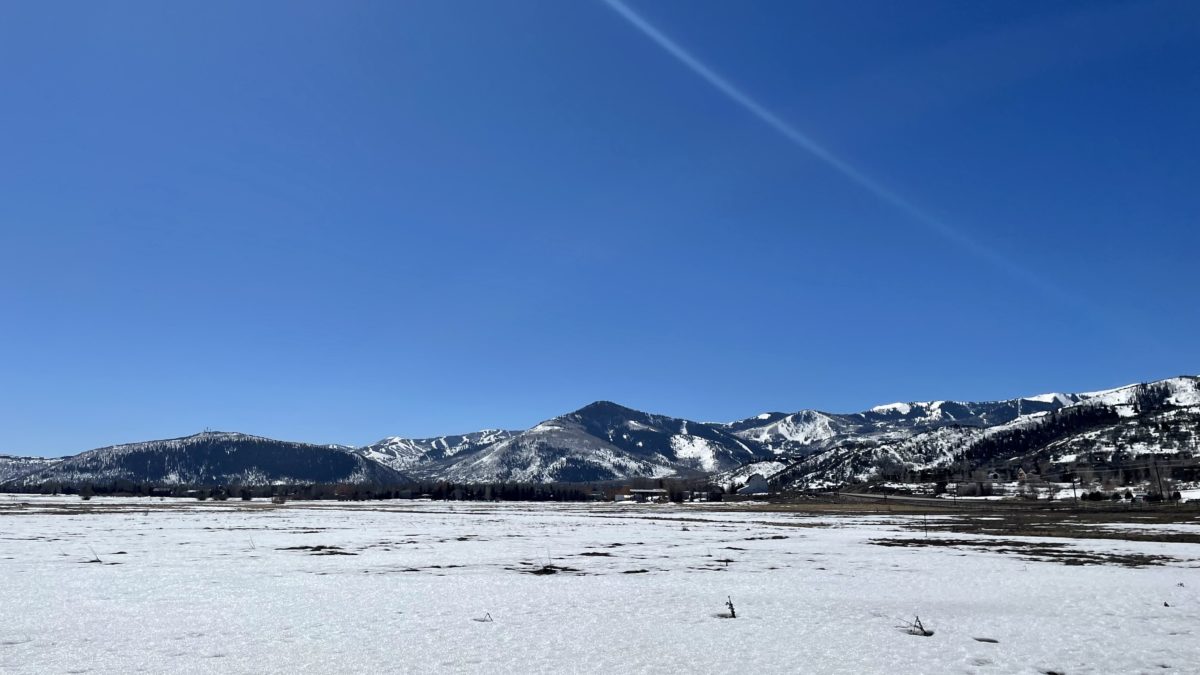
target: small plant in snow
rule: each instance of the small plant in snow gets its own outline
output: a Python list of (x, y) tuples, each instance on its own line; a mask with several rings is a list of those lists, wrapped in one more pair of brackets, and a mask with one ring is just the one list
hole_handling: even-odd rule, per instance
[(904, 625), (898, 627), (911, 635), (928, 636), (932, 636), (935, 632), (924, 627), (918, 616), (914, 616), (914, 622), (904, 622)]

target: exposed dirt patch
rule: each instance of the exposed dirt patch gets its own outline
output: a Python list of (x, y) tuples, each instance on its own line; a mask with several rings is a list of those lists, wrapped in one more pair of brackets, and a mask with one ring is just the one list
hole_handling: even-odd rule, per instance
[(541, 576), (546, 575), (552, 575), (562, 573), (569, 573), (584, 574), (581, 570), (565, 566), (561, 566), (550, 564), (535, 566), (523, 568), (515, 568), (515, 571)]
[[(1178, 543), (1200, 543), (1200, 533), (1192, 532), (1170, 531), (1169, 526), (1179, 524), (1200, 524), (1200, 517), (1193, 511), (1180, 509), (1146, 512), (1114, 511), (1032, 511), (998, 512), (976, 515), (962, 514), (932, 522), (910, 521), (902, 524), (908, 530), (1003, 536), (1044, 537)], [(1163, 529), (1155, 529), (1146, 525), (1161, 525)]]
[(1121, 553), (1086, 551), (1074, 548), (1063, 542), (1033, 542), (997, 539), (901, 538), (871, 540), (869, 544), (893, 547), (948, 547), (1003, 554), (1013, 554), (1027, 560), (1045, 562), (1055, 562), (1067, 565), (1100, 565), (1105, 564), (1141, 567), (1182, 561), (1168, 556), (1134, 553)]
[(293, 551), (306, 551), (314, 555), (357, 555), (357, 553), (346, 551), (337, 546), (320, 545), (314, 546), (303, 546), (283, 547), (276, 550)]

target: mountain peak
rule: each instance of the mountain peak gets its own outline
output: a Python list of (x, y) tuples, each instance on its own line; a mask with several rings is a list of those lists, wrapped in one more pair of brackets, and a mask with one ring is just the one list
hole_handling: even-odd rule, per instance
[(184, 438), (194, 438), (198, 439), (205, 438), (257, 438), (254, 436), (240, 432), (230, 431), (225, 431), (206, 429), (191, 435)]
[(572, 415), (590, 416), (597, 415), (629, 415), (642, 416), (646, 413), (606, 400), (598, 400), (587, 405), (569, 414)]
[(912, 410), (913, 404), (901, 402), (892, 403), (874, 406), (869, 410), (872, 412), (884, 414), (897, 413), (901, 415), (908, 415)]

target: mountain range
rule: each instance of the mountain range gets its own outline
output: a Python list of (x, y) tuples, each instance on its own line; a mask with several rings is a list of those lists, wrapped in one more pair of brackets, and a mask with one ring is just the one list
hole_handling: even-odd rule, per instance
[(581, 482), (618, 481), (636, 477), (671, 478), (709, 477), (720, 485), (737, 484), (758, 472), (780, 487), (815, 487), (1009, 466), (1065, 466), (1080, 462), (1117, 464), (1147, 453), (1193, 458), (1200, 449), (1200, 377), (1184, 376), (1103, 391), (1073, 394), (1052, 393), (992, 402), (939, 401), (894, 403), (847, 415), (807, 409), (791, 413), (771, 412), (729, 423), (701, 422), (643, 412), (602, 400), (523, 430), (488, 430), (459, 435), (420, 439), (389, 437), (363, 447), (288, 442), (229, 432), (205, 432), (183, 438), (109, 446), (58, 459), (0, 456), (0, 486), (12, 489), (47, 484), (146, 483), (184, 485), (251, 485), (313, 483), (399, 484), (416, 481), (487, 482)]

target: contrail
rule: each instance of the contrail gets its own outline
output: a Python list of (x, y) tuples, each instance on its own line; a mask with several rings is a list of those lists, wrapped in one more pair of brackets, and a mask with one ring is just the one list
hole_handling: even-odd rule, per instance
[(602, 0), (606, 5), (686, 67), (793, 144), (804, 150), (878, 198), (939, 235), (980, 257), (1012, 276), (1057, 297), (1068, 304), (1078, 305), (1080, 301), (1036, 274), (977, 242), (965, 234), (924, 211), (900, 195), (864, 173), (785, 121), (702, 62), (620, 0)]

